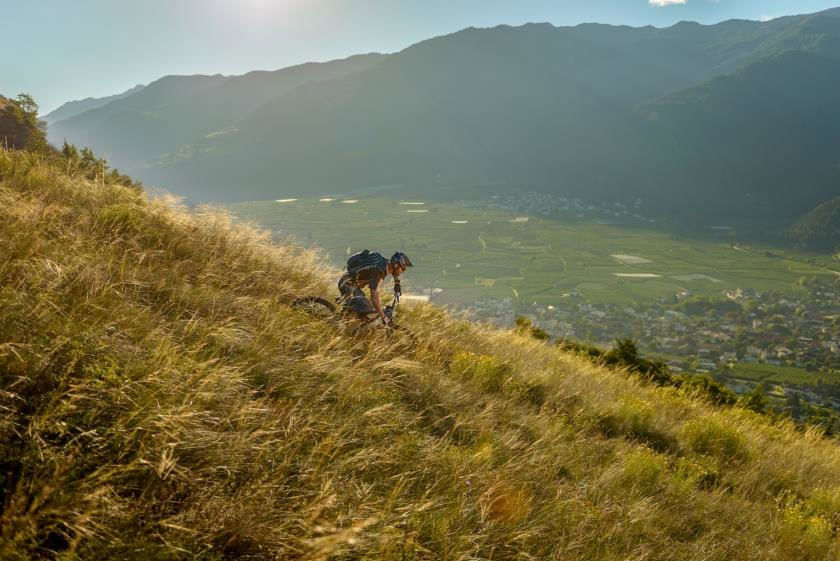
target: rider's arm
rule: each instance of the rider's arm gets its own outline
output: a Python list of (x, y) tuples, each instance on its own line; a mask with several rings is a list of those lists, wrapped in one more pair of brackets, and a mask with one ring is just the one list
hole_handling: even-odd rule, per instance
[(383, 323), (388, 323), (387, 322), (382, 306), (378, 289), (378, 285), (381, 283), (378, 279), (375, 283), (371, 281), (370, 288), (370, 299), (375, 309), (379, 315)]

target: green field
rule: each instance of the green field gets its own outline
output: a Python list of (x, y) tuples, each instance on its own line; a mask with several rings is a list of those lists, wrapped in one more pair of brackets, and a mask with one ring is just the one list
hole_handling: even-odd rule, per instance
[(725, 374), (729, 378), (784, 385), (792, 384), (797, 385), (814, 385), (820, 380), (826, 383), (840, 383), (840, 378), (837, 374), (809, 372), (805, 369), (791, 366), (779, 366), (768, 364), (748, 363), (738, 362), (730, 373)]
[[(423, 200), (399, 200), (380, 198), (363, 198), (354, 203), (308, 199), (246, 203), (230, 206), (235, 214), (271, 229), (278, 237), (293, 236), (304, 246), (323, 246), (332, 261), (340, 266), (350, 253), (366, 248), (388, 253), (397, 248), (408, 253), (417, 265), (406, 278), (408, 286), (444, 289), (435, 297), (437, 302), (469, 302), (481, 297), (517, 297), (527, 302), (556, 303), (574, 290), (593, 303), (641, 304), (683, 291), (698, 295), (719, 295), (723, 289), (736, 287), (783, 291), (793, 290), (795, 281), (802, 275), (834, 275), (826, 269), (801, 262), (735, 249), (726, 241), (683, 239), (645, 227), (599, 224), (592, 221), (558, 221), (498, 211), (482, 211), (444, 203), (404, 204)], [(613, 255), (625, 255), (624, 262)], [(641, 277), (616, 275), (648, 275)]]

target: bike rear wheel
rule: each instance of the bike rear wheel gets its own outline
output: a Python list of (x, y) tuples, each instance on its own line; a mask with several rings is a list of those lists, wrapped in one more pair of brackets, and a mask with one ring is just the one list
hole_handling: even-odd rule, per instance
[(320, 297), (309, 296), (296, 299), (291, 304), (291, 308), (300, 309), (316, 317), (323, 319), (327, 319), (335, 317), (336, 313), (336, 306), (332, 302)]

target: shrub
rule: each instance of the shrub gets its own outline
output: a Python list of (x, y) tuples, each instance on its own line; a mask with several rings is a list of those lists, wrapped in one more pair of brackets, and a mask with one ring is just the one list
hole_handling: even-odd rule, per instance
[(496, 392), (501, 390), (511, 373), (509, 366), (493, 356), (473, 353), (469, 351), (461, 351), (456, 353), (450, 366), (451, 372), (465, 379), (472, 380), (477, 383), (485, 390), (491, 392)]
[(533, 380), (518, 380), (510, 379), (507, 383), (505, 389), (523, 401), (527, 402), (539, 407), (545, 404), (547, 397), (547, 389), (545, 385)]
[(702, 395), (712, 403), (721, 406), (725, 406), (734, 405), (737, 400), (737, 395), (724, 385), (718, 382), (706, 375), (690, 375), (682, 378), (682, 387), (688, 391)]
[(629, 397), (625, 397), (618, 408), (615, 413), (617, 418), (621, 423), (622, 428), (629, 434), (642, 435), (649, 433), (652, 429), (653, 410), (651, 406), (643, 402)]
[(749, 455), (746, 440), (737, 429), (725, 426), (716, 420), (707, 417), (690, 421), (683, 426), (679, 435), (682, 444), (688, 449), (697, 454), (706, 455), (725, 461), (739, 462), (747, 460)]
[(535, 338), (539, 340), (546, 341), (550, 339), (550, 337), (547, 332), (537, 326), (527, 317), (520, 316), (520, 317), (515, 318), (516, 331), (523, 335)]
[(828, 488), (818, 488), (812, 492), (806, 503), (813, 511), (829, 520), (836, 526), (840, 526), (840, 485)]
[(617, 406), (599, 421), (599, 427), (608, 436), (622, 435), (634, 440), (642, 442), (659, 451), (667, 449), (670, 443), (667, 437), (654, 427), (654, 412), (651, 406), (639, 400), (626, 395)]
[(676, 465), (676, 474), (678, 479), (686, 484), (692, 489), (707, 489), (715, 487), (718, 483), (720, 479), (719, 469), (715, 460), (707, 457), (693, 458), (682, 457), (677, 460)]
[(577, 355), (588, 359), (594, 363), (599, 364), (604, 354), (604, 351), (594, 346), (581, 343), (568, 339), (557, 339), (555, 343), (557, 347), (564, 351), (573, 353)]
[(656, 491), (667, 469), (667, 461), (664, 456), (646, 448), (642, 448), (631, 453), (625, 460), (622, 467), (622, 471), (619, 481), (622, 485), (630, 487), (644, 494), (649, 494)]
[(803, 561), (820, 560), (825, 558), (832, 547), (833, 537), (833, 530), (830, 522), (820, 515), (814, 515), (806, 505), (789, 494), (784, 494), (778, 502), (777, 532), (782, 549), (791, 557)]
[(766, 396), (765, 389), (763, 384), (758, 384), (749, 392), (738, 399), (738, 406), (759, 413), (763, 413), (767, 412), (769, 405), (769, 401)]

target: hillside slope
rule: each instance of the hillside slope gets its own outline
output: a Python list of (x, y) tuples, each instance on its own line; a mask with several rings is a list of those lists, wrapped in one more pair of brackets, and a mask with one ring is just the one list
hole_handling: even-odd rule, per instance
[(840, 196), (818, 206), (806, 214), (795, 223), (791, 230), (790, 234), (793, 239), (807, 247), (817, 250), (832, 252), (840, 251)]
[(0, 558), (159, 559), (532, 559), (835, 560), (840, 519), (840, 446), (812, 432), (803, 434), (742, 409), (717, 409), (696, 398), (596, 366), (532, 339), (459, 321), (428, 305), (410, 309), (403, 316), (415, 339), (385, 337), (378, 331), (359, 336), (288, 307), (294, 295), (329, 292), (330, 281), (317, 256), (280, 244), (205, 208), (192, 215), (136, 191), (67, 175), (68, 165), (23, 152), (0, 151)]
[[(718, 222), (737, 221), (744, 215), (752, 213), (782, 224), (800, 216), (840, 192), (840, 172), (836, 147), (840, 140), (840, 109), (835, 101), (840, 95), (840, 59), (801, 51), (788, 51), (777, 55), (766, 57), (732, 74), (719, 77), (702, 85), (675, 93), (639, 108), (647, 119), (643, 149), (655, 148), (655, 155), (643, 169), (646, 175), (634, 178), (646, 200), (658, 199), (667, 210), (687, 216), (685, 209), (693, 208), (698, 215), (712, 215)], [(671, 186), (670, 196), (662, 197), (662, 184)]]

